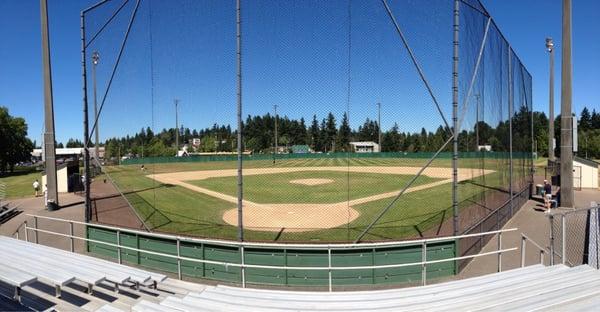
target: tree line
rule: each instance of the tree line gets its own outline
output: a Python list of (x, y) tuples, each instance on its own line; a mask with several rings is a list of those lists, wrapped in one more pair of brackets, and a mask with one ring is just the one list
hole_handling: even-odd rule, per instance
[[(307, 145), (314, 152), (326, 153), (351, 151), (350, 142), (361, 141), (371, 141), (377, 143), (379, 139), (379, 125), (377, 121), (367, 118), (356, 130), (350, 127), (347, 113), (342, 113), (340, 120), (331, 112), (321, 119), (314, 115), (308, 123), (304, 118), (292, 119), (286, 116), (274, 116), (268, 113), (264, 115), (247, 116), (242, 125), (244, 150), (254, 153), (272, 153), (275, 149), (275, 123), (277, 123), (277, 146), (286, 153), (292, 145)], [(147, 127), (134, 134), (119, 138), (111, 138), (106, 141), (106, 157), (116, 157), (126, 155), (137, 157), (172, 156), (176, 154), (175, 141), (176, 129), (163, 129), (157, 133)], [(391, 128), (382, 130), (381, 152), (437, 152), (450, 138), (450, 129), (440, 126), (434, 131), (429, 131), (423, 128), (418, 132), (401, 131), (400, 125), (396, 123)], [(237, 132), (229, 125), (215, 124), (211, 127), (198, 130), (182, 126), (179, 130), (181, 145), (187, 144), (189, 152), (235, 152), (237, 144)], [(489, 145), (493, 151), (509, 151), (510, 139), (510, 122), (506, 120), (492, 126), (481, 120), (471, 128), (462, 130), (458, 135), (459, 151), (478, 151), (478, 146)], [(523, 109), (515, 113), (512, 120), (513, 134), (513, 151), (528, 151), (532, 149), (531, 136), (530, 112)], [(533, 113), (539, 124), (533, 128), (540, 130), (547, 126), (547, 119), (543, 113)], [(196, 146), (191, 145), (193, 138), (200, 138), (200, 145)], [(443, 151), (452, 151), (452, 144), (447, 144)]]

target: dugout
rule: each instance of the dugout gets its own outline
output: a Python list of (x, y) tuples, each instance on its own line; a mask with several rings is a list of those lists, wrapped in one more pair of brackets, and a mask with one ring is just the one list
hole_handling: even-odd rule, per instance
[[(83, 186), (79, 169), (79, 161), (70, 161), (57, 166), (57, 190), (59, 193), (74, 192), (83, 191)], [(42, 186), (46, 184), (46, 173), (44, 170), (42, 173)]]

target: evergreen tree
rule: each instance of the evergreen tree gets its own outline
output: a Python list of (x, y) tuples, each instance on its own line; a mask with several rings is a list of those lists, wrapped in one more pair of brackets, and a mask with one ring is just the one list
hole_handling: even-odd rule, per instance
[(579, 127), (582, 131), (586, 131), (592, 129), (593, 127), (592, 120), (592, 116), (587, 108), (588, 107), (584, 107), (581, 113), (579, 123)]
[(333, 152), (335, 152), (335, 144), (337, 133), (336, 121), (334, 115), (330, 112), (328, 113), (326, 124), (326, 138), (325, 144), (328, 144), (327, 149)]
[(600, 112), (596, 112), (595, 108), (592, 113), (592, 118), (591, 116), (592, 124), (592, 128), (597, 130), (600, 129)]
[(342, 120), (338, 133), (338, 137), (336, 141), (338, 151), (349, 151), (350, 146), (349, 145), (351, 139), (351, 135), (352, 131), (349, 125), (348, 115), (345, 111), (342, 118)]
[(321, 147), (319, 137), (320, 139), (320, 130), (318, 121), (316, 115), (313, 115), (313, 120), (310, 129), (310, 142), (311, 148), (315, 151), (322, 151)]

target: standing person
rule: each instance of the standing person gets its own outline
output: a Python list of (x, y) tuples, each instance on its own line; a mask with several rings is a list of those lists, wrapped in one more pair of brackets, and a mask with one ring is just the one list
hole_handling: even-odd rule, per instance
[(545, 209), (546, 207), (547, 211), (550, 211), (551, 207), (552, 193), (552, 185), (546, 180), (544, 180), (544, 197)]
[(44, 204), (45, 208), (47, 208), (48, 202), (48, 195), (47, 184), (45, 184), (43, 190), (44, 200)]
[(35, 193), (35, 197), (38, 197), (39, 195), (39, 189), (40, 185), (37, 179), (33, 182), (33, 186)]

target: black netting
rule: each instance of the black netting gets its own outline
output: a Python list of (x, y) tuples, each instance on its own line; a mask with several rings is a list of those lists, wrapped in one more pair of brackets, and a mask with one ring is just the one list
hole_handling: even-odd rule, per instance
[[(424, 4), (421, 0), (351, 1), (240, 1), (241, 76), (238, 80), (236, 0), (109, 1), (85, 14), (87, 92), (92, 125), (94, 98), (100, 111), (97, 128), (104, 151), (92, 164), (102, 170), (92, 183), (93, 221), (199, 237), (238, 239), (238, 201), (240, 188), (243, 195), (244, 240), (325, 242), (393, 240), (497, 229), (515, 212), (521, 202), (511, 201), (510, 191), (518, 197), (531, 181), (531, 77), (479, 1), (459, 1), (458, 100), (457, 106), (458, 170), (456, 189), (453, 180), (453, 47), (454, 0), (439, 0)], [(241, 86), (243, 185), (238, 188), (237, 155), (238, 81)], [(464, 243), (463, 252), (470, 253), (482, 241)], [(100, 54), (97, 66), (91, 59), (95, 51)]]

